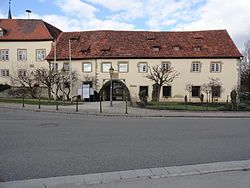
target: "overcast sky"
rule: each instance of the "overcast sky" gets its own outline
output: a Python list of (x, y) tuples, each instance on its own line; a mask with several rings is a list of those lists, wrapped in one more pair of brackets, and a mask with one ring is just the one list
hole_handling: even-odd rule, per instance
[[(11, 0), (11, 7), (13, 18), (27, 18), (26, 9), (30, 9), (32, 13), (29, 18), (38, 19), (42, 19), (64, 31), (95, 30), (111, 29), (118, 30), (143, 30), (166, 31), (200, 30), (217, 29), (226, 29), (229, 33), (238, 47), (242, 50), (246, 41), (250, 39), (250, 0)], [(7, 18), (9, 0), (0, 0), (0, 18)]]

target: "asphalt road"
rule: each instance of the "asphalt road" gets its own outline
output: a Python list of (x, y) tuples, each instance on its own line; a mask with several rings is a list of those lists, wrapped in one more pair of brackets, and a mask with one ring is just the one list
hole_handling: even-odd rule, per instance
[(222, 119), (172, 118), (124, 118), (87, 116), (38, 112), (34, 112), (0, 109), (0, 181), (7, 181), (47, 177), (82, 174), (123, 170), (190, 164), (194, 164), (212, 162), (250, 159), (250, 119)]

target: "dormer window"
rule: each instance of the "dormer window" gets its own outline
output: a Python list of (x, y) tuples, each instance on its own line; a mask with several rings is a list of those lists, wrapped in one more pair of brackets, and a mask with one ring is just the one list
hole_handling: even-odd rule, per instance
[(200, 40), (198, 39), (203, 39), (203, 36), (200, 34), (196, 34), (194, 35), (194, 39)]
[(4, 36), (4, 29), (0, 28), (0, 37), (3, 36)]
[(193, 50), (197, 52), (201, 51), (201, 46), (196, 46), (192, 48), (194, 49)]
[(177, 45), (172, 48), (176, 51), (179, 51), (180, 50), (180, 46), (178, 45)]
[(153, 46), (153, 51), (156, 52), (160, 51), (160, 46)]
[(106, 54), (110, 51), (111, 47), (107, 45), (103, 46), (102, 45), (101, 50), (102, 54)]
[(89, 52), (90, 50), (90, 45), (85, 45), (87, 46), (83, 46), (80, 51), (80, 52), (85, 53)]
[(153, 41), (157, 38), (153, 35), (147, 35), (147, 39), (146, 37), (147, 41)]

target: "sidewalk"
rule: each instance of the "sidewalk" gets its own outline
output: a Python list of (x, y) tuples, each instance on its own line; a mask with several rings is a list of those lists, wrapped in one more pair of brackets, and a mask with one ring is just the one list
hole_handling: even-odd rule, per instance
[(239, 161), (223, 162), (203, 164), (194, 165), (178, 166), (146, 169), (123, 171), (93, 174), (57, 177), (45, 178), (39, 179), (25, 180), (0, 183), (0, 188), (88, 188), (160, 188), (231, 188), (250, 188), (250, 160), (245, 161)]
[(106, 116), (139, 117), (195, 117), (218, 118), (250, 118), (250, 112), (234, 112), (228, 111), (230, 112), (214, 111), (178, 111), (158, 110), (154, 110), (138, 108), (128, 106), (127, 113), (126, 115), (126, 105), (124, 101), (117, 101), (113, 102), (113, 107), (110, 107), (109, 101), (104, 101), (106, 102), (102, 102), (102, 113), (100, 113), (100, 106), (99, 102), (87, 102), (78, 106), (78, 112), (75, 105), (63, 106), (59, 106), (59, 110), (56, 110), (56, 106), (48, 105), (41, 105), (41, 109), (38, 109), (38, 105), (27, 105), (26, 103), (24, 109), (21, 104), (14, 104), (0, 103), (0, 108), (11, 109), (29, 110), (39, 112), (39, 111), (43, 112), (64, 113), (84, 115)]

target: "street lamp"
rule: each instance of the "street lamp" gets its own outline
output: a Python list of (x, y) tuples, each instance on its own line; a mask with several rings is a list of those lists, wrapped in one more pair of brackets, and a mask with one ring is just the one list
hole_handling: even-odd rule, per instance
[(65, 92), (64, 94), (65, 88), (65, 82), (64, 84), (65, 80), (64, 78), (66, 71), (64, 68), (64, 66), (61, 70), (62, 76), (62, 82), (63, 86), (62, 84), (63, 88), (63, 99), (62, 97), (63, 101), (63, 106), (65, 103)]
[(113, 71), (114, 73), (114, 68), (112, 66), (112, 64), (109, 70), (110, 76), (110, 107), (114, 106), (113, 105), (112, 103), (113, 101), (112, 97), (113, 97), (112, 81)]

